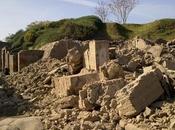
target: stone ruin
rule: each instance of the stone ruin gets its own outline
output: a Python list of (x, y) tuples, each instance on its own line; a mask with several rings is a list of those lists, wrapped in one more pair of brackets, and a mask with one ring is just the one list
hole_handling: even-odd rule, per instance
[[(44, 46), (39, 50), (22, 51), (15, 55), (9, 54), (8, 50), (3, 49), (2, 58), (6, 61), (1, 65), (5, 68), (9, 68), (12, 73), (15, 67), (16, 71), (22, 70), (14, 75), (9, 75), (6, 79), (9, 83), (10, 86), (16, 86), (18, 93), (22, 93), (22, 96), (35, 106), (30, 112), (26, 112), (26, 115), (38, 116), (31, 120), (36, 122), (36, 129), (32, 128), (30, 130), (41, 130), (42, 128), (41, 119), (45, 129), (51, 129), (55, 130), (60, 129), (69, 130), (88, 130), (92, 129), (97, 130), (101, 129), (118, 130), (171, 130), (175, 129), (175, 114), (174, 112), (175, 104), (170, 102), (172, 101), (174, 95), (175, 63), (173, 41), (168, 43), (167, 45), (154, 43), (140, 38), (136, 38), (131, 41), (126, 41), (121, 44), (114, 42), (111, 49), (110, 41), (97, 40), (82, 42), (67, 40), (58, 41)], [(30, 118), (12, 119), (8, 119), (3, 122), (7, 122), (12, 120), (15, 122), (19, 120), (22, 122), (16, 123), (16, 127), (21, 128), (20, 124), (22, 123), (27, 128), (27, 121), (31, 122)], [(58, 59), (56, 61), (49, 59), (49, 57)], [(10, 125), (14, 126), (13, 121)], [(35, 58), (33, 54), (37, 55)], [(2, 122), (0, 122), (0, 129)]]
[(68, 50), (69, 50), (76, 47), (79, 51), (81, 50), (82, 52), (81, 46), (78, 42), (71, 40), (62, 40), (56, 42), (50, 43), (42, 47), (38, 50), (22, 50), (16, 54), (11, 53), (9, 48), (5, 47), (0, 47), (2, 48), (0, 52), (0, 63), (1, 71), (4, 72), (6, 71), (10, 73), (17, 72), (21, 70), (23, 68), (39, 60), (51, 58), (54, 58), (60, 60), (63, 58), (68, 54)]
[(4, 47), (3, 49), (2, 47), (1, 54), (1, 68), (2, 72), (6, 73), (6, 74), (20, 71), (23, 68), (29, 65), (30, 64), (35, 62), (42, 58), (44, 51), (38, 50), (22, 50), (16, 54), (11, 54), (8, 48)]

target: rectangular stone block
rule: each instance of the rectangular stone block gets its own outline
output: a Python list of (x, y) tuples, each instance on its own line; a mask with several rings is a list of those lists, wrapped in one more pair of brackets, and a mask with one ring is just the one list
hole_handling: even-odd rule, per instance
[(60, 77), (55, 77), (54, 79), (55, 89), (55, 93), (59, 98), (59, 96), (61, 97), (73, 95), (78, 95), (80, 89), (82, 89), (82, 88), (85, 84), (92, 83), (95, 81), (99, 81), (100, 80), (99, 77), (98, 73), (90, 73), (88, 74), (80, 74), (68, 76)]
[(17, 72), (18, 70), (18, 59), (17, 55), (10, 55), (9, 58), (10, 69), (10, 73)]
[(103, 40), (94, 40), (89, 43), (89, 47), (88, 51), (86, 51), (84, 55), (84, 60), (86, 61), (84, 61), (86, 68), (91, 70), (95, 70), (95, 71), (99, 69), (99, 66), (101, 66), (106, 62), (109, 60), (109, 49), (108, 51), (109, 43), (107, 41)]
[(3, 61), (2, 56), (3, 50), (8, 48), (9, 46), (10, 45), (4, 42), (0, 41), (0, 70), (1, 72), (3, 67), (2, 64), (2, 59)]
[(4, 47), (3, 49), (2, 47), (1, 54), (1, 70), (4, 71), (6, 67), (7, 69), (8, 66), (9, 58), (7, 52), (8, 54), (8, 51), (6, 47)]
[(5, 54), (5, 68), (8, 68), (9, 70), (9, 58), (10, 54), (8, 50)]
[(1, 70), (3, 71), (5, 68), (5, 50), (3, 48), (1, 51)]
[(18, 71), (19, 71), (24, 67), (28, 66), (30, 64), (35, 62), (39, 60), (43, 57), (44, 51), (38, 50), (23, 50), (19, 52), (18, 55)]
[(152, 70), (139, 76), (136, 80), (127, 85), (122, 89), (116, 93), (116, 99), (118, 103), (117, 109), (119, 110), (119, 114), (121, 115), (128, 116), (134, 116), (138, 114), (142, 111), (148, 106), (160, 97), (164, 92), (164, 91), (161, 85), (160, 80), (161, 72), (157, 70)]

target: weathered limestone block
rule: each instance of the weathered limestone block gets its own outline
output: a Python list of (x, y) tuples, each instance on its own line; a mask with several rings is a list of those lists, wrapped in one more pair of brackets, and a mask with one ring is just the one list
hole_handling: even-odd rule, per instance
[(6, 48), (2, 48), (1, 53), (1, 70), (4, 71), (5, 67), (5, 60)]
[(97, 71), (99, 68), (101, 66), (106, 62), (109, 60), (109, 51), (108, 46), (109, 48), (109, 43), (107, 41), (101, 40), (94, 40), (89, 43), (89, 48), (86, 52), (85, 50), (84, 57), (84, 61), (85, 59), (84, 63), (87, 69), (92, 70), (93, 70)]
[(3, 60), (2, 56), (4, 48), (8, 48), (9, 46), (10, 45), (4, 42), (0, 41), (0, 72), (2, 69), (2, 60)]
[(10, 55), (9, 58), (9, 65), (10, 73), (17, 72), (18, 70), (18, 59), (17, 55)]
[(5, 68), (8, 68), (9, 70), (9, 58), (10, 54), (8, 50), (5, 54)]
[(141, 75), (134, 81), (127, 85), (119, 91), (116, 93), (116, 97), (118, 104), (117, 109), (119, 110), (119, 114), (121, 115), (128, 116), (134, 116), (141, 112), (143, 110), (153, 102), (161, 96), (164, 92), (160, 82), (161, 76), (162, 76), (160, 71), (156, 69), (148, 72)]
[(99, 81), (100, 80), (99, 77), (98, 73), (90, 73), (88, 74), (80, 74), (68, 76), (60, 77), (55, 77), (54, 79), (55, 89), (55, 93), (57, 96), (61, 96), (61, 97), (65, 96), (74, 95), (74, 94), (78, 95), (79, 91), (85, 84), (92, 83), (95, 81)]
[(163, 46), (157, 45), (153, 46), (147, 51), (150, 52), (156, 59), (156, 57), (160, 57), (163, 50)]
[(58, 41), (47, 44), (40, 48), (40, 50), (43, 50), (44, 52), (43, 60), (44, 59), (51, 58), (55, 58), (60, 60), (64, 58), (67, 54), (69, 49), (71, 49), (75, 47), (76, 48), (79, 50), (81, 50), (82, 49), (79, 43), (75, 41), (71, 40), (62, 40)]
[(141, 49), (139, 50), (143, 50), (147, 49), (148, 45), (146, 41), (145, 40), (140, 38), (136, 38), (133, 42), (134, 42), (136, 48)]

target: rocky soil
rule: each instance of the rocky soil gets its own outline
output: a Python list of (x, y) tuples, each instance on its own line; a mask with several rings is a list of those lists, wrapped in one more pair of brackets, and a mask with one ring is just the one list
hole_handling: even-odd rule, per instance
[[(62, 61), (55, 59), (44, 59), (24, 68), (19, 72), (6, 76), (2, 75), (0, 79), (0, 114), (3, 120), (9, 116), (39, 117), (41, 121), (44, 130), (95, 130), (175, 130), (175, 101), (174, 97), (175, 59), (175, 47), (174, 49), (175, 42), (171, 41), (167, 43), (159, 44), (151, 42), (140, 45), (135, 45), (135, 39), (131, 41), (117, 42), (118, 41), (111, 42), (109, 50), (110, 54), (110, 61), (105, 65), (100, 68), (100, 73), (104, 76), (103, 80), (84, 85), (77, 95), (72, 95), (65, 97), (59, 97), (55, 95), (53, 77), (61, 77), (64, 75), (70, 75), (73, 71), (69, 72), (70, 66), (66, 60), (78, 62), (78, 67), (73, 67), (80, 69), (80, 63), (77, 59), (81, 60), (81, 56), (78, 56), (78, 52), (74, 53), (77, 60), (73, 60), (73, 57), (67, 57)], [(82, 69), (81, 73), (85, 73), (86, 69)], [(37, 129), (31, 128), (31, 130), (35, 130)], [(41, 124), (37, 123), (40, 127)], [(70, 62), (75, 66), (74, 63)], [(25, 130), (24, 128), (20, 130)]]

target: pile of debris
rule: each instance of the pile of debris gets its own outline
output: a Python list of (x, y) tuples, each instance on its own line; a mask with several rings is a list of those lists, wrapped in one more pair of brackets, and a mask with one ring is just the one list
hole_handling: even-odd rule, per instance
[[(22, 99), (17, 104), (18, 114), (28, 116), (19, 120), (24, 123), (25, 127), (27, 121), (36, 121), (36, 127), (30, 129), (33, 130), (45, 129), (52, 130), (58, 130), (62, 129), (69, 130), (86, 130), (90, 129), (97, 130), (101, 129), (108, 130), (171, 130), (175, 129), (175, 103), (174, 99), (175, 93), (174, 86), (175, 60), (175, 56), (171, 50), (173, 50), (172, 46), (173, 42), (158, 44), (140, 38), (136, 38), (131, 41), (126, 41), (121, 44), (112, 43), (112, 47), (103, 46), (105, 42), (104, 41), (91, 42), (86, 42), (91, 46), (82, 52), (80, 52), (76, 47), (69, 50), (66, 57), (62, 60), (52, 59), (44, 59), (24, 68), (20, 71), (2, 79), (6, 82), (0, 84), (5, 84), (4, 88), (15, 89), (11, 95), (21, 95), (15, 98), (18, 99)], [(109, 49), (109, 53), (106, 52), (106, 48)], [(107, 57), (110, 53), (111, 57)], [(42, 121), (43, 126), (40, 125)]]

